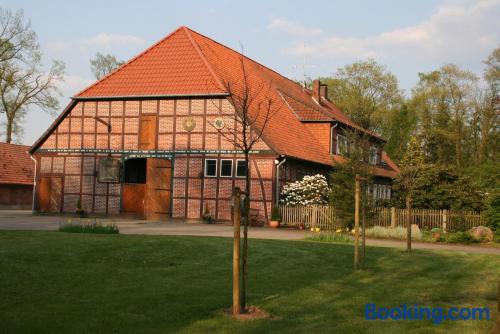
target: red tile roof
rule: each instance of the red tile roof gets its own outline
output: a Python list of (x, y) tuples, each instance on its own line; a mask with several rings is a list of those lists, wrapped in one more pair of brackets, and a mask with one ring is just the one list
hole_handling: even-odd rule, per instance
[[(76, 95), (74, 99), (114, 97), (195, 95), (220, 95), (242, 91), (243, 85), (242, 61), (246, 68), (249, 90), (261, 90), (257, 97), (266, 103), (270, 99), (273, 103), (273, 119), (267, 123), (263, 136), (264, 140), (276, 153), (296, 158), (329, 165), (335, 160), (308, 130), (302, 121), (337, 121), (355, 129), (369, 133), (375, 140), (382, 140), (379, 136), (356, 125), (330, 101), (323, 99), (320, 104), (312, 98), (311, 91), (291, 80), (264, 66), (217, 42), (186, 27), (181, 27), (111, 73)], [(264, 113), (260, 113), (255, 125), (259, 127), (263, 127)], [(32, 146), (32, 152), (43, 142), (42, 138)]]
[(30, 147), (21, 145), (9, 144), (0, 142), (0, 184), (14, 184), (33, 185), (34, 169), (34, 162), (27, 153)]

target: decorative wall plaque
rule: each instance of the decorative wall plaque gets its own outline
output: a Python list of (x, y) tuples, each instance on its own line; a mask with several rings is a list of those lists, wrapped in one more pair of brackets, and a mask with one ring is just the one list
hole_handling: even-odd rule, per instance
[(220, 117), (217, 117), (214, 121), (213, 126), (214, 124), (214, 127), (218, 130), (220, 130), (224, 128), (225, 124), (224, 120)]
[(195, 120), (191, 117), (187, 117), (184, 121), (183, 126), (186, 131), (189, 132), (193, 131), (196, 126), (196, 124)]

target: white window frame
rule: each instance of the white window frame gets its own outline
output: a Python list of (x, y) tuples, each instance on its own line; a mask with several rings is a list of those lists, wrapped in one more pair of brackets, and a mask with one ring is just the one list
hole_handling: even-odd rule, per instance
[[(205, 164), (204, 165), (204, 176), (207, 177), (211, 177), (216, 178), (218, 174), (218, 160), (216, 159), (211, 159), (209, 158), (204, 160)], [(207, 165), (208, 167), (207, 161), (215, 161), (215, 175), (208, 175), (207, 172)]]
[[(242, 176), (238, 175), (238, 162), (243, 161), (241, 162), (246, 162), (245, 159), (238, 159), (236, 160), (235, 171), (235, 177), (238, 178), (244, 178), (247, 176), (245, 175)], [(249, 167), (247, 164), (247, 175), (249, 172)]]
[(369, 163), (373, 165), (377, 165), (378, 163), (378, 148), (374, 146), (371, 146), (369, 149)]
[[(222, 178), (229, 178), (233, 177), (233, 167), (234, 169), (233, 159), (220, 159), (220, 161), (219, 176)], [(225, 161), (230, 161), (231, 165), (231, 167), (230, 171), (231, 171), (230, 175), (222, 175), (222, 162)]]
[[(348, 154), (348, 141), (346, 136), (339, 134), (337, 134), (336, 152), (337, 155), (345, 155), (347, 152)], [(340, 141), (341, 137), (345, 144), (345, 152), (340, 152)]]

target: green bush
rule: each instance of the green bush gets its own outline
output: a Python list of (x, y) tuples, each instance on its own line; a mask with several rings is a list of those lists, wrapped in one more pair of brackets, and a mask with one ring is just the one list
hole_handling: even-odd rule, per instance
[(486, 212), (486, 218), (487, 226), (491, 228), (492, 230), (496, 231), (500, 231), (500, 194), (494, 194), (489, 204), (489, 206)]
[(84, 233), (107, 234), (119, 234), (119, 228), (114, 224), (110, 224), (104, 225), (97, 223), (86, 224), (82, 224), (64, 223), (59, 226), (59, 232), (78, 233)]
[[(406, 240), (407, 236), (407, 229), (404, 227), (398, 227), (390, 228), (379, 226), (374, 226), (374, 227), (366, 229), (366, 237), (383, 238), (391, 238), (395, 239)], [(422, 234), (420, 230), (413, 229), (411, 236), (412, 240), (422, 240)]]
[(446, 239), (446, 242), (451, 243), (462, 243), (467, 244), (480, 242), (469, 233), (467, 232), (457, 232), (455, 233), (450, 233)]
[(280, 210), (278, 206), (274, 206), (272, 209), (271, 216), (271, 220), (274, 221), (281, 221), (281, 215)]
[(336, 242), (347, 243), (353, 242), (353, 238), (350, 236), (345, 234), (333, 232), (320, 232), (322, 233), (315, 234), (311, 236), (306, 237), (305, 240), (315, 241), (320, 242), (332, 243)]

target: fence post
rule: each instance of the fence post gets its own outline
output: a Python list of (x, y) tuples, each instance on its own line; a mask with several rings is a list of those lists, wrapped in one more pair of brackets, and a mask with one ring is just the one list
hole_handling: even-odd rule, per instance
[(395, 207), (391, 207), (391, 217), (390, 224), (391, 228), (395, 228), (396, 226), (396, 209)]
[(313, 205), (312, 208), (312, 225), (315, 229), (317, 225), (317, 221), (318, 213), (317, 215), (318, 207), (319, 206)]
[(447, 229), (448, 212), (447, 210), (443, 210), (442, 213), (442, 229), (445, 234)]

